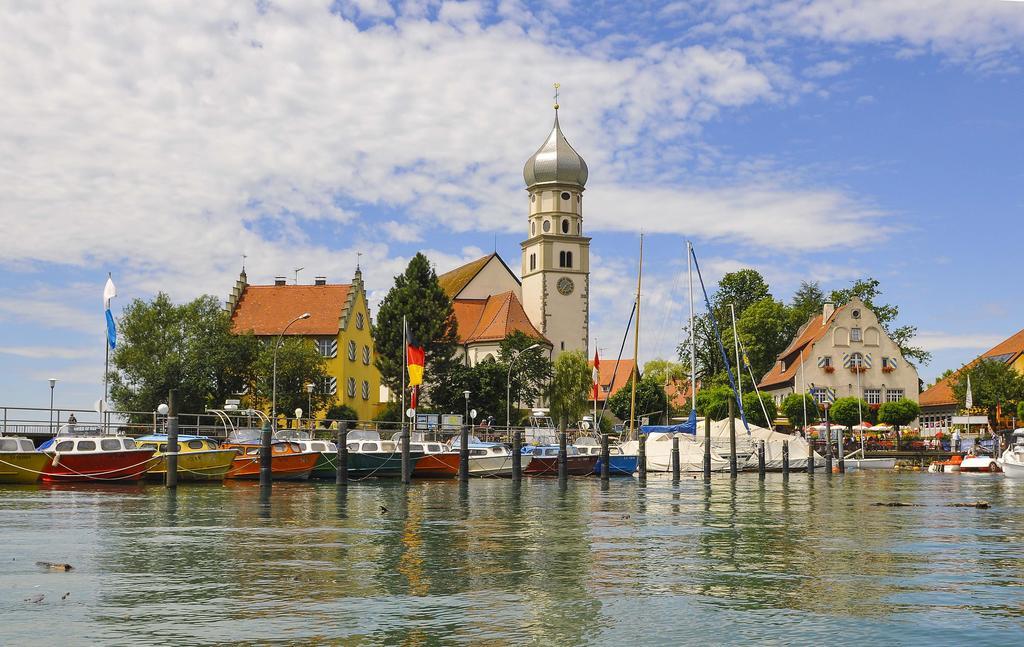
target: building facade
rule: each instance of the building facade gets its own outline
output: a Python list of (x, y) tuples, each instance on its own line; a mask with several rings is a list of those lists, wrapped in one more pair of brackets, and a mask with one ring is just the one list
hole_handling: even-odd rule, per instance
[[(952, 375), (940, 380), (921, 393), (920, 402), (922, 411), (920, 421), (923, 432), (933, 434), (937, 432), (947, 433), (952, 424), (953, 415), (986, 415), (984, 411), (962, 412), (962, 405), (954, 395), (953, 386), (959, 378), (961, 371), (968, 369), (981, 360), (997, 361), (1009, 365), (1018, 373), (1024, 375), (1024, 330), (1023, 329), (987, 351)], [(995, 421), (998, 425), (1014, 424), (1015, 411), (1007, 411), (1002, 420)]]
[(296, 321), (285, 335), (309, 339), (325, 359), (328, 378), (324, 384), (316, 385), (319, 391), (333, 396), (328, 406), (344, 404), (352, 408), (362, 420), (375, 419), (380, 407), (380, 375), (374, 363), (374, 344), (371, 331), (372, 323), (361, 272), (357, 267), (351, 284), (327, 284), (325, 277), (317, 277), (312, 285), (288, 285), (283, 277), (278, 277), (273, 285), (249, 285), (244, 268), (226, 304), (235, 333), (241, 334), (249, 332), (271, 343), (292, 319), (305, 312), (311, 313), (309, 319)]
[(861, 396), (872, 407), (904, 398), (917, 401), (919, 397), (919, 380), (916, 368), (904, 359), (898, 346), (890, 339), (872, 311), (856, 298), (836, 309), (831, 303), (825, 304), (822, 313), (811, 318), (799, 331), (789, 346), (780, 354), (776, 363), (759, 383), (759, 389), (773, 396), (778, 405), (790, 393), (810, 392), (822, 403), (826, 397), (829, 389), (837, 398)]

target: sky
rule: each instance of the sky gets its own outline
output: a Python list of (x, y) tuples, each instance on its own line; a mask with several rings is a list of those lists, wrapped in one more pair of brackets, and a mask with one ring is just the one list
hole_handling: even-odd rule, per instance
[(139, 3), (12, 1), (0, 16), (0, 406), (48, 406), (48, 377), (57, 378), (56, 405), (90, 408), (101, 395), (104, 354), (103, 284), (109, 271), (119, 290), (112, 309), (163, 291), (179, 302), (207, 293), (226, 299), (245, 260), (250, 283), (270, 283), (276, 275), (348, 283), (359, 261), (374, 305), (415, 252), (424, 251), (440, 273), (495, 249), (516, 270), (528, 221), (522, 166), (551, 130), (553, 82), (559, 82), (561, 129), (590, 166), (583, 225), (591, 238), (592, 332), (604, 356), (617, 354), (634, 291), (639, 233), (645, 232), (644, 302), (640, 360), (673, 356), (686, 319), (685, 240), (692, 240), (709, 286), (726, 272), (751, 266), (765, 275), (776, 298), (788, 300), (802, 280), (819, 281), (826, 291), (868, 276), (880, 279), (884, 301), (900, 305), (899, 324), (914, 324), (934, 360), (918, 369), (927, 383), (1024, 327), (1019, 245), (1024, 207), (1024, 2), (997, 0), (741, 0), (656, 2), (455, 2), (374, 0)]

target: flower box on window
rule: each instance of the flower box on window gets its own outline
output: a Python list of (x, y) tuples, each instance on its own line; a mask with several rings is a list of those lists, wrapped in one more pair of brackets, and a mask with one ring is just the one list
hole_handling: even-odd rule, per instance
[(885, 373), (891, 373), (895, 371), (895, 367), (889, 366), (884, 366), (881, 370)]
[(863, 373), (867, 371), (866, 367), (862, 366), (850, 366), (849, 368), (852, 373)]
[(835, 369), (836, 368), (830, 365), (826, 365), (828, 366), (823, 367), (825, 372), (828, 373), (834, 373)]

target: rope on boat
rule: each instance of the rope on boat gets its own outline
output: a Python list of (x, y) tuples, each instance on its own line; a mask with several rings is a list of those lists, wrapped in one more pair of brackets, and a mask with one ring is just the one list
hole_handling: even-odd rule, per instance
[[(151, 456), (150, 457), (136, 464), (104, 471), (89, 473), (80, 472), (66, 465), (60, 465), (62, 467), (75, 475), (91, 479), (104, 481), (121, 480), (125, 480), (124, 477), (105, 478), (99, 475), (108, 474), (130, 470), (134, 468), (159, 459), (161, 457)], [(33, 470), (25, 467), (9, 463), (0, 459), (0, 463), (22, 471), (39, 475), (48, 475), (60, 478), (63, 475), (50, 472)]]

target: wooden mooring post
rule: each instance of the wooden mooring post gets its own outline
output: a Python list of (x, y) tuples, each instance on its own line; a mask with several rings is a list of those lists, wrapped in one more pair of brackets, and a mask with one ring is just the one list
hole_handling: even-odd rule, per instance
[(178, 430), (179, 426), (178, 417), (178, 394), (176, 389), (170, 389), (168, 394), (167, 429), (167, 448), (165, 484), (167, 488), (176, 488), (178, 481)]
[(815, 459), (813, 445), (810, 440), (809, 435), (805, 433), (805, 437), (807, 444), (807, 461), (806, 470), (808, 474), (813, 475), (815, 470)]
[(844, 435), (842, 429), (838, 429), (838, 436), (837, 446), (838, 458), (838, 469), (839, 473), (845, 473), (845, 460)]
[(764, 480), (766, 475), (766, 467), (765, 444), (765, 440), (759, 440), (757, 448), (758, 472), (759, 480)]
[(706, 483), (710, 483), (711, 477), (711, 437), (710, 433), (711, 427), (711, 420), (709, 415), (704, 415), (704, 454), (703, 465), (704, 479)]
[(259, 481), (261, 490), (269, 492), (272, 482), (272, 422), (265, 423), (261, 431), (261, 446), (259, 455), (260, 467), (260, 474)]
[(646, 482), (647, 473), (646, 450), (646, 436), (643, 434), (638, 434), (638, 480), (642, 482)]
[(789, 444), (789, 440), (784, 440), (782, 446), (782, 473), (784, 479), (788, 479), (790, 469)]
[(608, 481), (610, 474), (610, 463), (609, 435), (605, 433), (601, 435), (601, 462), (600, 477), (602, 481)]
[(348, 482), (348, 466), (347, 468), (348, 456), (347, 440), (348, 430), (348, 423), (344, 421), (340, 423), (336, 440), (337, 450), (335, 462), (336, 480), (336, 485), (343, 486), (347, 486)]
[(825, 414), (826, 453), (825, 459), (826, 463), (826, 475), (831, 476), (833, 468), (833, 457), (832, 448), (831, 427), (829, 419), (829, 407), (827, 402), (824, 406)]
[(522, 477), (522, 429), (515, 429), (512, 433), (512, 480), (517, 483), (521, 481)]
[(671, 457), (671, 464), (672, 478), (674, 482), (678, 482), (680, 479), (680, 458), (679, 439), (677, 435), (673, 434), (672, 440)]
[(460, 437), (459, 460), (459, 470), (458, 477), (461, 482), (468, 482), (469, 474), (469, 454), (468, 450), (469, 434), (469, 427), (464, 424), (461, 428)]
[(559, 431), (558, 469), (558, 477), (560, 482), (564, 484), (567, 479), (567, 432), (563, 429)]
[(401, 464), (402, 482), (410, 485), (412, 476), (412, 467), (410, 445), (410, 432), (407, 425), (403, 425), (400, 438), (401, 448)]

